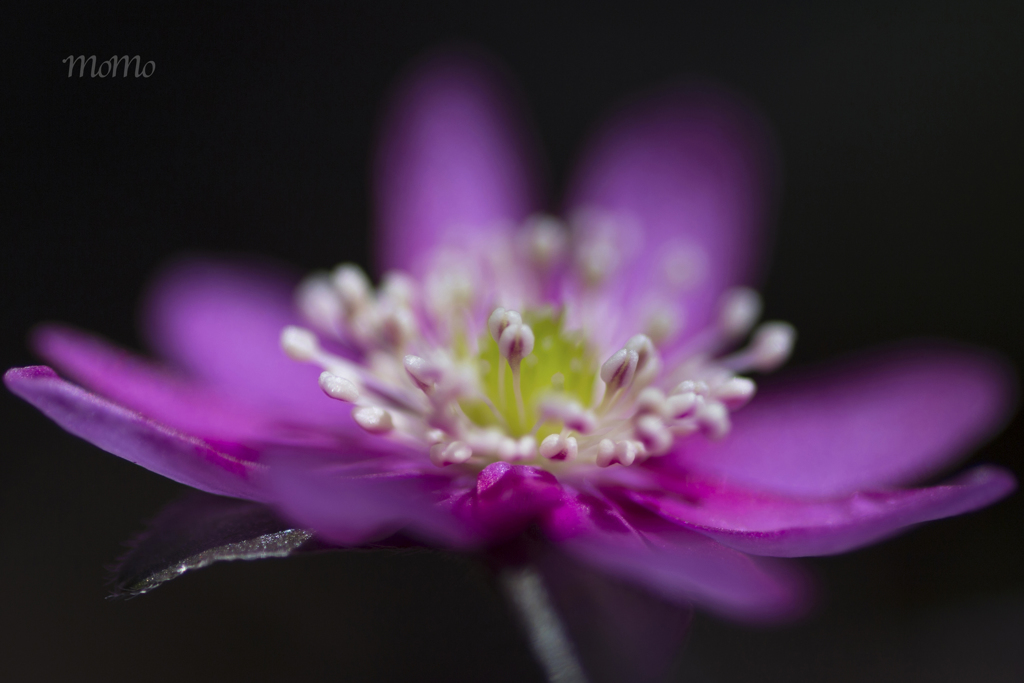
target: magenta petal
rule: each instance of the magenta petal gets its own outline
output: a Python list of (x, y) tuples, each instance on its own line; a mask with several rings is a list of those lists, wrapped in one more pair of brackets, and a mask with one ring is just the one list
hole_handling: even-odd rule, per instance
[(522, 531), (543, 512), (559, 503), (563, 495), (561, 486), (553, 474), (536, 467), (512, 465), (506, 462), (495, 462), (482, 469), (477, 478), (476, 487), (453, 503), (452, 511), (491, 540), (506, 538)]
[(191, 374), (244, 403), (272, 411), (280, 417), (327, 426), (346, 420), (349, 411), (325, 396), (318, 386), (319, 368), (292, 360), (280, 348), (281, 331), (286, 325), (300, 323), (292, 307), (293, 280), (268, 268), (203, 260), (193, 260), (175, 264), (164, 272), (153, 287), (145, 307), (147, 336), (154, 350)]
[(403, 466), (387, 456), (380, 456), (377, 460), (369, 459), (353, 466), (313, 467), (291, 466), (283, 459), (278, 461), (266, 477), (266, 485), (274, 494), (273, 502), (286, 517), (333, 543), (348, 546), (370, 543), (400, 532), (427, 542), (462, 548), (472, 546), (477, 540), (466, 526), (440, 504), (447, 494), (448, 478), (419, 473), (415, 467)]
[(754, 558), (722, 545), (703, 535), (680, 527), (639, 508), (624, 510), (608, 501), (591, 496), (579, 496), (547, 515), (544, 529), (566, 551), (614, 575), (636, 582), (673, 601), (694, 601), (729, 617), (753, 620), (775, 620), (794, 617), (807, 607), (807, 585), (795, 568), (778, 562)]
[(581, 163), (569, 195), (569, 209), (593, 208), (610, 213), (620, 221), (620, 234), (616, 236), (618, 265), (601, 290), (613, 299), (609, 309), (629, 312), (618, 335), (624, 339), (646, 329), (652, 306), (662, 307), (677, 315), (685, 334), (698, 331), (712, 319), (718, 299), (725, 288), (751, 282), (765, 241), (764, 234), (777, 161), (765, 123), (734, 95), (707, 86), (666, 91), (638, 102), (612, 119), (602, 130)]
[(732, 433), (721, 441), (691, 440), (678, 453), (651, 465), (691, 471), (748, 489), (806, 498), (837, 498), (862, 490), (891, 488), (924, 477), (960, 458), (1003, 423), (1013, 403), (1012, 373), (1001, 361), (980, 353), (950, 347), (918, 346), (875, 353), (827, 370), (805, 371), (802, 376), (767, 386), (749, 406), (735, 414)]
[(377, 260), (382, 269), (400, 268), (418, 274), (427, 254), (437, 245), (464, 243), (467, 238), (478, 239), (511, 227), (512, 222), (522, 221), (535, 206), (530, 160), (516, 108), (500, 77), (483, 64), (464, 56), (446, 55), (421, 64), (398, 90), (382, 127), (375, 171), (377, 223)]
[[(203, 437), (235, 441), (333, 442), (346, 431), (335, 428), (331, 433), (307, 428), (297, 423), (283, 424), (276, 415), (252, 406), (241, 405), (211, 387), (175, 374), (129, 352), (83, 332), (56, 325), (48, 325), (37, 329), (33, 335), (33, 348), (63, 373), (93, 392), (169, 427)], [(348, 420), (338, 419), (339, 425), (348, 425)]]
[(751, 554), (784, 557), (835, 554), (851, 550), (897, 534), (914, 524), (965, 513), (988, 505), (1012, 492), (1017, 487), (1013, 475), (1000, 468), (986, 466), (973, 469), (947, 484), (915, 490), (884, 492), (861, 492), (840, 500), (815, 502), (757, 496), (741, 491), (691, 486), (679, 495), (630, 492), (629, 497), (671, 520), (705, 534), (726, 545)]
[(61, 379), (47, 366), (8, 369), (4, 377), (5, 384), (13, 392), (33, 405), (67, 431), (109, 452), (183, 484), (211, 493), (260, 501), (265, 500), (264, 494), (252, 480), (253, 474), (260, 467), (256, 463), (229, 451), (245, 454), (245, 448), (230, 444), (215, 445), (169, 428), (84, 390)]

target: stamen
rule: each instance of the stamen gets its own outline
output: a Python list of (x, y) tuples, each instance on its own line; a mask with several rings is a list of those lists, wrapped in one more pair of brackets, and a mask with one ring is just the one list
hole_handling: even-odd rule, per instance
[(631, 383), (634, 376), (639, 358), (636, 351), (623, 348), (611, 356), (602, 366), (600, 373), (601, 378), (607, 385), (607, 395), (615, 392)]
[(441, 369), (418, 356), (410, 355), (406, 355), (403, 360), (403, 364), (406, 371), (417, 387), (426, 393), (428, 393), (435, 387), (437, 382), (441, 379), (442, 374)]
[(738, 409), (747, 403), (753, 396), (756, 391), (756, 385), (752, 380), (742, 377), (732, 377), (716, 387), (712, 391), (712, 396), (723, 403), (731, 410)]
[(564, 224), (552, 216), (541, 214), (531, 217), (528, 221), (522, 232), (525, 241), (526, 253), (528, 260), (541, 271), (547, 271), (564, 256), (568, 245), (568, 236)]
[(722, 366), (734, 371), (756, 370), (763, 372), (774, 370), (785, 362), (791, 354), (795, 343), (796, 331), (790, 324), (779, 321), (765, 322), (757, 328), (749, 347), (721, 360)]
[(338, 326), (343, 317), (343, 308), (337, 292), (334, 287), (329, 276), (324, 273), (317, 273), (304, 279), (300, 284), (296, 292), (295, 301), (304, 318), (317, 328), (337, 336), (339, 332)]
[(561, 421), (569, 429), (585, 434), (592, 432), (597, 426), (597, 418), (592, 411), (587, 410), (578, 402), (558, 397), (550, 397), (542, 402), (539, 408), (542, 418)]
[(287, 326), (281, 333), (281, 345), (286, 354), (293, 359), (302, 362), (311, 362), (319, 356), (320, 350), (319, 341), (313, 332), (297, 326)]
[(433, 464), (439, 467), (442, 467), (453, 464), (460, 464), (466, 462), (474, 454), (469, 445), (461, 441), (453, 441), (447, 444), (441, 443), (433, 445), (430, 449), (430, 458)]
[(338, 376), (328, 371), (323, 371), (319, 378), (319, 385), (324, 392), (330, 397), (344, 402), (353, 403), (359, 399), (359, 391), (355, 384), (347, 379)]
[(578, 444), (575, 437), (569, 436), (567, 437), (560, 434), (551, 434), (542, 441), (539, 448), (540, 455), (548, 460), (569, 461), (575, 459), (578, 453)]
[(713, 438), (723, 438), (730, 430), (730, 423), (728, 411), (722, 403), (715, 401), (707, 401), (698, 405), (695, 417), (708, 434)]
[(497, 307), (491, 314), (488, 320), (488, 330), (495, 342), (500, 342), (501, 335), (509, 325), (516, 324), (522, 324), (522, 319), (519, 313), (515, 311), (507, 310), (501, 307)]
[(366, 431), (372, 434), (384, 434), (390, 432), (394, 427), (394, 425), (391, 414), (387, 411), (377, 406), (363, 406), (353, 410), (352, 415), (357, 424)]
[(658, 416), (654, 415), (643, 415), (636, 420), (635, 431), (637, 437), (650, 455), (661, 455), (668, 451), (673, 441), (673, 436)]
[(520, 422), (525, 422), (525, 410), (520, 383), (520, 362), (533, 351), (534, 343), (534, 336), (531, 328), (527, 325), (519, 323), (510, 323), (501, 333), (498, 343), (499, 351), (502, 357), (507, 360), (513, 376), (513, 389), (517, 405)]
[(367, 277), (360, 267), (354, 264), (346, 263), (336, 267), (332, 274), (332, 282), (348, 315), (363, 308), (366, 304), (370, 302), (372, 290), (371, 285)]
[(693, 391), (685, 391), (678, 393), (674, 393), (665, 400), (665, 415), (674, 419), (680, 419), (689, 416), (694, 410), (697, 403), (698, 395)]
[(755, 290), (744, 287), (738, 287), (726, 291), (722, 296), (719, 315), (719, 327), (724, 337), (728, 340), (738, 339), (745, 336), (753, 327), (761, 315), (762, 307), (762, 301), (760, 295)]

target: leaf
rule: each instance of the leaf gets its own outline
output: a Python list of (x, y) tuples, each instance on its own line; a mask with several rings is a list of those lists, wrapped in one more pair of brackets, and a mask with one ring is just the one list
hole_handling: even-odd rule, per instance
[(233, 560), (251, 560), (287, 556), (315, 545), (312, 532), (295, 528), (282, 520), (267, 506), (249, 501), (221, 497), (199, 492), (192, 492), (184, 498), (165, 507), (151, 523), (148, 530), (138, 537), (114, 570), (112, 597), (132, 597), (148, 592), (156, 587), (189, 571), (202, 568), (214, 562)]

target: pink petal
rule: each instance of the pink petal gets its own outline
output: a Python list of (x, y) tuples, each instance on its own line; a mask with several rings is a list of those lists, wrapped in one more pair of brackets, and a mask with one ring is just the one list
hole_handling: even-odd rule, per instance
[(492, 541), (510, 537), (521, 532), (542, 513), (559, 503), (563, 495), (561, 486), (554, 475), (536, 467), (512, 465), (506, 462), (496, 462), (489, 465), (479, 473), (475, 487), (453, 502), (452, 509), (455, 514)]
[(638, 102), (611, 119), (583, 157), (578, 175), (571, 187), (568, 206), (574, 211), (588, 207), (611, 213), (621, 224), (615, 239), (618, 265), (600, 291), (612, 300), (609, 309), (626, 311), (625, 318), (615, 321), (620, 343), (635, 333), (644, 331), (655, 308), (662, 308), (676, 315), (686, 334), (698, 331), (712, 319), (721, 292), (728, 287), (751, 282), (759, 262), (757, 257), (765, 245), (765, 230), (777, 163), (765, 123), (747, 105), (732, 94), (705, 85), (661, 92)]
[(918, 346), (880, 351), (829, 369), (809, 369), (798, 378), (767, 385), (749, 406), (735, 414), (732, 433), (719, 441), (695, 439), (685, 442), (678, 453), (652, 463), (652, 467), (696, 472), (702, 477), (719, 478), (741, 488), (805, 498), (839, 498), (861, 490), (888, 488), (925, 477), (954, 462), (1003, 425), (1013, 403), (1012, 372), (999, 360), (981, 353), (947, 346)]
[(973, 469), (947, 484), (915, 490), (883, 492), (861, 492), (836, 501), (807, 501), (759, 496), (732, 489), (694, 485), (675, 490), (677, 494), (628, 492), (627, 496), (677, 523), (700, 532), (724, 544), (746, 553), (782, 557), (837, 554), (870, 544), (899, 533), (914, 524), (965, 513), (985, 506), (1007, 495), (1017, 487), (1014, 477), (1003, 469), (987, 466)]
[(58, 325), (47, 325), (37, 329), (33, 335), (33, 348), (43, 357), (80, 384), (112, 401), (169, 427), (202, 437), (242, 442), (263, 441), (318, 443), (325, 445), (337, 442), (338, 438), (359, 434), (344, 407), (340, 406), (329, 430), (315, 423), (285, 421), (272, 412), (231, 399), (210, 386), (182, 376), (88, 334)]
[(396, 93), (383, 124), (375, 170), (377, 222), (377, 258), (382, 270), (397, 268), (419, 274), (429, 252), (436, 246), (458, 244), (508, 230), (513, 222), (522, 221), (535, 206), (532, 170), (524, 135), (514, 103), (499, 75), (482, 63), (463, 55), (448, 54), (432, 59), (414, 71)]
[(153, 349), (191, 374), (237, 400), (293, 421), (330, 426), (346, 419), (347, 410), (324, 395), (317, 383), (319, 368), (292, 360), (280, 348), (280, 333), (286, 325), (300, 323), (292, 305), (293, 281), (281, 273), (268, 268), (207, 260), (190, 260), (171, 265), (157, 280), (146, 302), (145, 331)]
[(806, 583), (792, 566), (754, 558), (720, 544), (703, 535), (679, 527), (637, 506), (626, 507), (595, 496), (581, 495), (569, 500), (546, 517), (545, 531), (566, 551), (616, 576), (636, 582), (673, 601), (694, 601), (729, 617), (753, 620), (771, 620), (789, 618), (807, 608)]
[(109, 452), (183, 484), (215, 494), (263, 501), (267, 498), (253, 480), (253, 475), (261, 467), (251, 460), (253, 453), (235, 443), (216, 444), (196, 438), (167, 427), (62, 380), (47, 366), (8, 369), (3, 379), (10, 390), (36, 407), (67, 431)]
[(446, 477), (427, 474), (417, 470), (415, 464), (382, 457), (376, 460), (370, 459), (356, 465), (309, 468), (282, 460), (274, 464), (273, 471), (267, 475), (266, 484), (273, 493), (273, 502), (286, 517), (333, 543), (346, 546), (359, 545), (381, 540), (399, 531), (427, 542), (462, 548), (472, 546), (477, 539), (457, 518), (439, 504), (451, 481)]

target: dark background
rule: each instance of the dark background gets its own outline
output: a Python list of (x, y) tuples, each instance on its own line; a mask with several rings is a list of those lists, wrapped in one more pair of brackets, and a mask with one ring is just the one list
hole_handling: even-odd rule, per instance
[[(786, 164), (775, 251), (765, 288), (768, 315), (794, 321), (801, 334), (795, 366), (905, 336), (945, 336), (1001, 350), (1019, 366), (1024, 356), (1021, 261), (1024, 220), (1024, 23), (1020, 2), (932, 2), (820, 3), (669, 3), (609, 8), (520, 3), (481, 10), (480, 4), (352, 2), (313, 6), (78, 3), (6, 6), (0, 26), (2, 78), (2, 360), (5, 367), (37, 362), (23, 344), (26, 331), (38, 320), (61, 319), (137, 348), (134, 306), (151, 272), (180, 252), (248, 252), (272, 256), (306, 270), (346, 260), (368, 261), (368, 168), (376, 117), (389, 85), (424, 50), (450, 40), (471, 41), (491, 51), (516, 75), (548, 155), (549, 191), (553, 207), (589, 128), (616, 102), (640, 89), (692, 73), (725, 81), (760, 103), (777, 131)], [(132, 601), (106, 601), (105, 570), (131, 535), (182, 488), (76, 440), (8, 393), (2, 393), (3, 450), (0, 471), (0, 675), (5, 680), (352, 680), (539, 680), (540, 675), (499, 599), (470, 560), (439, 554), (349, 553), (213, 566)], [(826, 589), (817, 613), (798, 625), (759, 630), (698, 615), (676, 678), (697, 681), (1024, 681), (1024, 496), (1019, 494), (980, 513), (928, 525), (892, 541), (848, 555), (809, 561)], [(151, 79), (67, 79), (67, 54), (136, 54), (157, 64)], [(1020, 420), (974, 456), (1024, 473)]]

